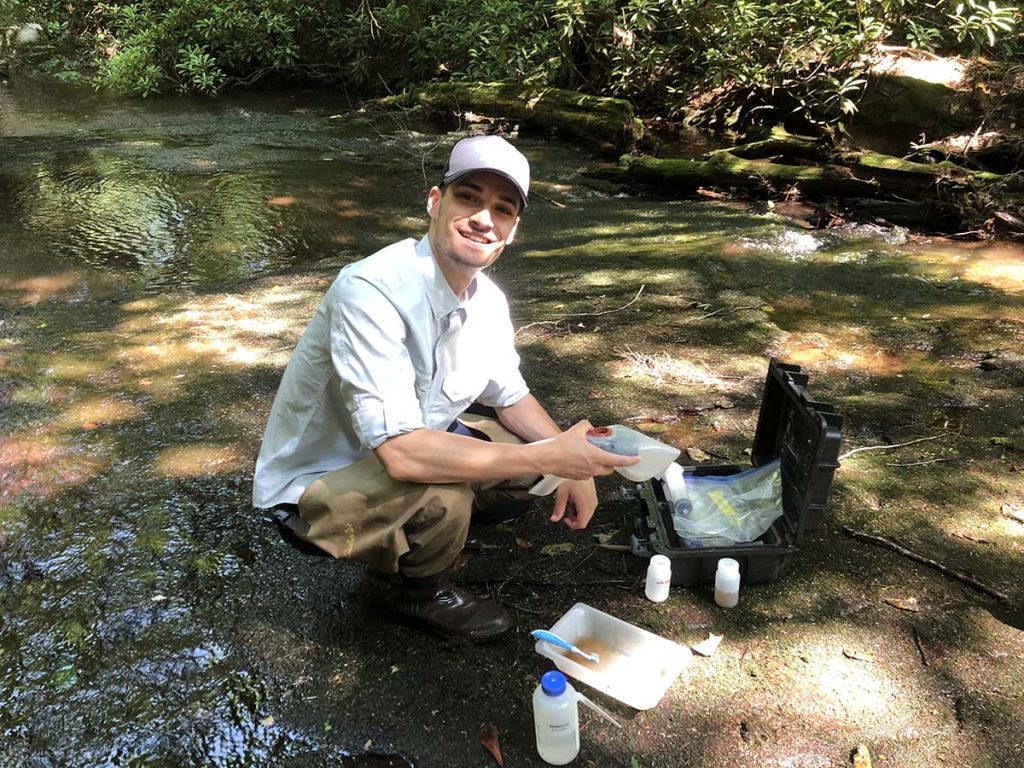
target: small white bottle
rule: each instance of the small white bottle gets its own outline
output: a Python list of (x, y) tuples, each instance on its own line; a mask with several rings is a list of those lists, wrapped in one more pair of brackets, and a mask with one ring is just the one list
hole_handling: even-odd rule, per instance
[(736, 560), (729, 558), (719, 559), (715, 580), (715, 602), (722, 607), (729, 608), (737, 606), (740, 581), (739, 564)]
[(653, 555), (650, 560), (646, 575), (645, 593), (647, 598), (654, 602), (663, 602), (668, 598), (671, 584), (671, 562), (669, 558), (663, 555)]
[(545, 762), (552, 765), (566, 765), (576, 758), (580, 749), (577, 694), (561, 672), (551, 671), (543, 675), (533, 695), (533, 710), (534, 714), (536, 742), (538, 753)]

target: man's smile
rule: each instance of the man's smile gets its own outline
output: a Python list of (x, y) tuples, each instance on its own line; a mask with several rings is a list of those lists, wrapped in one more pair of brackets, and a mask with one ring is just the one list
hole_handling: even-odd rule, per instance
[(488, 245), (492, 243), (492, 239), (482, 234), (479, 234), (471, 231), (459, 230), (459, 234), (464, 238), (476, 243), (484, 245)]

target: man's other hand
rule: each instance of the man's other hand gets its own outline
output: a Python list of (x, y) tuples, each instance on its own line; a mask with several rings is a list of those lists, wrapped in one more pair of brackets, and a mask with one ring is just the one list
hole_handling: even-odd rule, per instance
[(587, 527), (597, 507), (597, 496), (594, 482), (592, 478), (583, 480), (564, 482), (557, 488), (554, 511), (550, 518), (551, 522), (563, 521), (567, 527), (576, 530), (581, 530)]

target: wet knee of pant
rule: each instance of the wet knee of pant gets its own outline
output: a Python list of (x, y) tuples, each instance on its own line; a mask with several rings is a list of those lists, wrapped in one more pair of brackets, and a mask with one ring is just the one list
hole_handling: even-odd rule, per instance
[(403, 527), (407, 536), (415, 537), (419, 535), (440, 533), (446, 530), (456, 532), (468, 526), (472, 510), (473, 495), (468, 489), (456, 493), (446, 492), (426, 493), (420, 501), (418, 508)]

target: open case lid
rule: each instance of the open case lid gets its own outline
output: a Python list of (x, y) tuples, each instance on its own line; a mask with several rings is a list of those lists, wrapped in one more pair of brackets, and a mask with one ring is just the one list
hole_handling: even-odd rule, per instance
[(838, 465), (843, 419), (833, 406), (813, 399), (807, 391), (808, 375), (801, 373), (801, 366), (786, 364), (772, 357), (768, 370), (751, 457), (752, 463), (758, 467), (781, 456), (784, 515), (799, 539), (806, 529), (814, 530), (822, 519), (834, 472)]

